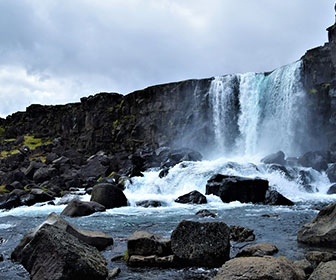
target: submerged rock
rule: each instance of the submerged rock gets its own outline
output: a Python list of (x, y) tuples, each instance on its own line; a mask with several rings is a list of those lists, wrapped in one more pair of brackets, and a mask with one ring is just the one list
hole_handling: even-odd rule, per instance
[(159, 207), (160, 207), (164, 204), (160, 201), (150, 200), (146, 200), (142, 201), (136, 202), (136, 206), (138, 206), (147, 208), (154, 207), (152, 208)]
[(69, 233), (56, 226), (44, 223), (33, 235), (26, 236), (12, 254), (12, 260), (19, 262), (25, 267), (30, 274), (30, 279), (35, 280), (45, 279), (52, 280), (89, 280), (94, 279), (101, 280), (105, 280), (108, 274), (106, 266), (106, 261), (96, 248), (88, 245)]
[(181, 265), (194, 266), (217, 267), (221, 265), (229, 259), (230, 249), (230, 244), (229, 240), (230, 236), (230, 231), (228, 226), (222, 222), (196, 222), (183, 220), (178, 225), (171, 235), (171, 245), (174, 255), (179, 258)]
[(300, 280), (305, 280), (305, 274), (303, 270), (295, 266), (293, 262), (285, 257), (278, 257), (278, 258), (267, 256), (269, 257), (248, 257), (236, 258), (229, 261), (224, 264), (219, 271), (214, 280), (282, 280), (287, 280), (291, 279)]
[(61, 215), (63, 215), (72, 217), (85, 216), (90, 215), (96, 212), (103, 212), (106, 210), (104, 206), (96, 202), (92, 201), (89, 202), (85, 201), (81, 201), (77, 199), (73, 199), (66, 207), (61, 213)]
[(198, 210), (200, 211), (196, 212), (195, 216), (196, 215), (200, 217), (210, 217), (215, 218), (217, 215), (214, 213), (206, 209), (201, 209), (203, 210)]
[(236, 176), (224, 175), (220, 174), (216, 174), (210, 178), (207, 182), (206, 189), (206, 194), (213, 194), (219, 196), (223, 202), (228, 203), (232, 201), (239, 201), (245, 203), (250, 202), (255, 203), (259, 203), (264, 202), (266, 192), (269, 188), (269, 184), (267, 180), (259, 179), (258, 178), (254, 179)]
[(336, 246), (336, 234), (335, 236), (336, 228), (336, 203), (332, 203), (327, 206), (323, 208), (311, 223), (306, 224), (302, 226), (298, 233), (297, 238), (299, 242), (305, 243), (318, 246), (332, 246), (332, 247)]
[(279, 205), (288, 206), (292, 206), (295, 204), (290, 200), (288, 199), (278, 192), (274, 190), (269, 190), (266, 192), (264, 204), (271, 205)]
[(191, 192), (181, 196), (176, 199), (175, 202), (185, 204), (206, 204), (207, 202), (207, 200), (205, 196), (199, 192), (195, 190)]
[(102, 184), (95, 185), (92, 191), (91, 196), (91, 201), (94, 201), (106, 207), (106, 209), (115, 208), (125, 206), (127, 206), (127, 199), (122, 190), (117, 187), (113, 184), (106, 183), (102, 183)]

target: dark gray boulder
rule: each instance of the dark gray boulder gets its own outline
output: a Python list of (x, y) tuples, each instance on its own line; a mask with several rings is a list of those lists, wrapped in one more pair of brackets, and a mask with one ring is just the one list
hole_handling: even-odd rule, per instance
[(255, 237), (254, 230), (245, 227), (239, 226), (230, 226), (230, 240), (234, 241), (235, 242), (247, 242), (255, 240)]
[(206, 204), (207, 202), (207, 200), (205, 196), (199, 192), (195, 190), (191, 192), (181, 196), (176, 199), (175, 202), (185, 204)]
[(336, 194), (336, 184), (332, 184), (334, 185), (330, 186), (327, 192), (327, 194)]
[(120, 207), (125, 206), (127, 206), (127, 199), (122, 190), (117, 187), (113, 184), (106, 183), (102, 183), (102, 184), (95, 185), (92, 191), (91, 196), (91, 201), (93, 201), (97, 202), (102, 205), (107, 209)]
[(305, 254), (305, 258), (309, 261), (314, 268), (315, 268), (322, 262), (326, 262), (334, 260), (336, 260), (336, 253), (329, 252), (325, 251), (310, 251)]
[(129, 257), (133, 255), (148, 256), (154, 255), (159, 256), (165, 256), (173, 254), (171, 250), (170, 240), (154, 234), (144, 231), (135, 231), (127, 240), (127, 248)]
[(160, 201), (152, 200), (146, 200), (142, 201), (136, 202), (136, 206), (138, 206), (147, 208), (154, 207), (152, 208), (159, 207), (160, 207), (164, 204)]
[(237, 257), (256, 257), (271, 256), (277, 253), (278, 252), (278, 248), (273, 244), (265, 242), (261, 243), (259, 243), (247, 246), (240, 250), (236, 256)]
[(39, 229), (30, 239), (24, 238), (25, 247), (20, 244), (13, 252), (11, 256), (12, 260), (21, 263), (28, 271), (32, 280), (48, 279), (49, 280), (92, 280), (90, 279), (105, 280), (107, 274), (106, 261), (96, 248), (90, 246), (63, 230), (57, 227), (48, 224), (44, 224)]
[(332, 280), (336, 280), (336, 261), (330, 261), (328, 262), (321, 262), (318, 266), (313, 272), (308, 279), (309, 280), (326, 280), (324, 279)]
[(230, 244), (229, 240), (230, 236), (230, 231), (228, 226), (222, 222), (197, 222), (182, 220), (171, 234), (171, 245), (174, 255), (180, 259), (180, 265), (210, 267), (217, 267), (221, 265), (229, 259), (230, 249)]
[(206, 209), (201, 209), (203, 210), (198, 210), (200, 211), (196, 212), (195, 216), (196, 215), (200, 217), (208, 217), (215, 218), (217, 215), (214, 213)]
[(285, 158), (285, 154), (281, 151), (276, 152), (278, 153), (271, 154), (261, 159), (261, 163), (262, 162), (266, 164), (276, 164), (285, 165), (286, 163)]
[(298, 163), (305, 167), (311, 167), (316, 170), (318, 171), (322, 171), (327, 170), (328, 166), (328, 161), (326, 155), (326, 153), (318, 151), (313, 151), (315, 152), (308, 152), (303, 155), (298, 159)]
[(228, 203), (232, 201), (239, 201), (245, 203), (251, 202), (254, 203), (259, 203), (264, 202), (266, 193), (269, 187), (269, 184), (267, 180), (260, 179), (256, 178), (254, 179), (236, 176), (216, 174), (207, 181), (206, 190), (206, 195), (213, 194), (219, 196), (223, 202)]
[(42, 183), (49, 180), (55, 176), (57, 175), (57, 170), (56, 168), (48, 167), (42, 167), (35, 171), (35, 172), (33, 176), (33, 179), (35, 183)]
[(336, 182), (336, 163), (332, 163), (334, 164), (331, 164), (329, 168), (326, 171), (326, 173), (331, 183), (332, 183)]
[(292, 201), (285, 197), (281, 194), (275, 190), (269, 190), (266, 192), (264, 204), (271, 205), (278, 205), (289, 206), (293, 206), (294, 204)]
[(332, 246), (332, 247), (336, 246), (336, 203), (332, 203), (322, 209), (312, 222), (307, 224), (303, 225), (299, 231), (296, 239), (300, 242), (318, 246)]
[(66, 207), (61, 213), (61, 215), (70, 216), (70, 217), (87, 216), (92, 214), (96, 212), (103, 212), (107, 209), (104, 206), (96, 202), (92, 201), (88, 202), (89, 201), (81, 201), (77, 199), (72, 199)]

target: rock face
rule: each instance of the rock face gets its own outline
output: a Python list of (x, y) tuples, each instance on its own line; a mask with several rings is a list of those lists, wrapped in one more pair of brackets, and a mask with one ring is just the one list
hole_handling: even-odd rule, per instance
[(208, 181), (206, 187), (206, 194), (213, 194), (219, 196), (223, 202), (227, 203), (233, 201), (239, 201), (245, 203), (250, 202), (255, 203), (259, 203), (264, 202), (266, 192), (268, 189), (268, 181), (261, 179), (254, 179), (242, 177), (218, 174), (211, 177)]
[(206, 204), (207, 202), (207, 200), (205, 196), (199, 192), (195, 190), (187, 194), (181, 196), (176, 199), (175, 202), (179, 203), (188, 204)]
[(128, 238), (127, 243), (128, 255), (130, 256), (134, 255), (147, 256), (153, 255), (160, 256), (165, 256), (173, 254), (171, 251), (170, 240), (154, 234), (144, 231), (136, 231)]
[(318, 265), (318, 266), (311, 275), (308, 280), (322, 280), (326, 279), (331, 280), (336, 280), (336, 261), (330, 261), (328, 262), (323, 262)]
[(62, 212), (61, 215), (69, 216), (72, 217), (85, 216), (90, 215), (96, 212), (102, 212), (106, 210), (104, 206), (94, 201), (88, 202), (81, 201), (77, 199), (73, 199), (66, 207)]
[(336, 234), (335, 236), (336, 228), (336, 203), (332, 203), (327, 206), (321, 210), (314, 220), (310, 223), (306, 224), (299, 230), (297, 238), (299, 242), (320, 246), (336, 246)]
[(305, 274), (302, 270), (298, 268), (288, 259), (284, 257), (280, 257), (276, 258), (272, 257), (244, 257), (242, 258), (236, 258), (229, 261), (224, 264), (214, 279), (215, 280), (265, 280), (263, 279), (272, 280), (287, 280), (291, 279), (296, 280), (305, 280)]
[(12, 254), (12, 259), (22, 264), (28, 271), (32, 280), (48, 279), (53, 280), (70, 280), (99, 279), (104, 280), (107, 275), (106, 261), (96, 248), (90, 246), (68, 233), (57, 227), (48, 224), (44, 224), (39, 229), (26, 243), (25, 246), (17, 247)]
[(122, 191), (118, 188), (115, 185), (106, 183), (102, 183), (95, 186), (94, 187), (91, 194), (91, 201), (94, 201), (102, 205), (107, 209), (125, 206), (127, 206), (127, 199)]
[(171, 245), (174, 255), (179, 258), (181, 264), (185, 265), (196, 266), (217, 267), (221, 265), (229, 259), (230, 247), (229, 239), (230, 237), (230, 231), (228, 226), (222, 222), (196, 222), (183, 220), (178, 225), (171, 235)]

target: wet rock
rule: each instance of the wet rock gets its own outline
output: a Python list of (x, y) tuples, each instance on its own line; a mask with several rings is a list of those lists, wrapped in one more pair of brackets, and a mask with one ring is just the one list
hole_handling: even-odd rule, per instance
[(315, 251), (310, 251), (306, 253), (305, 257), (312, 265), (315, 269), (321, 262), (327, 262), (329, 261), (336, 260), (336, 253), (327, 252)]
[(274, 217), (275, 218), (279, 217), (279, 214), (274, 213), (270, 214), (267, 213), (265, 214), (260, 215), (263, 217), (270, 218)]
[(272, 173), (272, 172), (276, 172), (281, 174), (283, 176), (289, 180), (293, 180), (295, 177), (293, 170), (282, 165), (276, 164), (272, 164), (267, 166), (267, 170)]
[(4, 257), (1, 253), (0, 255), (0, 262), (3, 262), (4, 261)]
[(286, 163), (285, 158), (285, 154), (281, 151), (278, 152), (273, 154), (271, 154), (261, 159), (261, 163), (262, 162), (266, 164), (276, 164), (285, 165)]
[(167, 176), (169, 172), (169, 168), (164, 168), (160, 171), (159, 176), (159, 178), (162, 178)]
[(314, 151), (316, 152), (308, 152), (303, 155), (299, 158), (298, 163), (305, 167), (311, 167), (314, 169), (318, 171), (322, 171), (327, 170), (328, 166), (328, 161), (326, 158), (326, 157), (325, 153), (318, 151)]
[(297, 238), (299, 242), (305, 243), (318, 246), (336, 246), (336, 234), (335, 236), (336, 229), (336, 203), (332, 203), (327, 206), (323, 208), (311, 223), (306, 224), (302, 226), (298, 233)]
[(230, 244), (229, 240), (230, 236), (230, 231), (228, 226), (222, 222), (196, 222), (183, 220), (178, 225), (171, 235), (171, 245), (174, 255), (179, 258), (180, 264), (184, 265), (193, 266), (217, 267), (221, 265), (229, 259), (230, 249)]
[(289, 206), (293, 206), (294, 204), (293, 202), (282, 195), (278, 192), (274, 190), (269, 190), (266, 192), (264, 204), (271, 205), (278, 205)]
[(330, 261), (328, 262), (321, 262), (308, 279), (309, 280), (326, 280), (324, 279), (332, 280), (336, 280), (336, 261)]
[(327, 192), (327, 194), (336, 194), (336, 184), (332, 184), (334, 185), (330, 186)]
[(230, 226), (230, 239), (235, 242), (247, 242), (255, 240), (254, 230), (245, 227), (239, 226)]
[(336, 163), (333, 163), (326, 171), (326, 173), (331, 183), (332, 183), (336, 182)]
[(170, 268), (178, 266), (176, 259), (174, 255), (165, 256), (161, 256), (161, 257), (156, 255), (146, 256), (132, 255), (129, 259), (127, 263), (128, 266), (135, 267), (153, 267)]
[(11, 256), (13, 260), (22, 264), (30, 274), (30, 278), (33, 280), (47, 279), (54, 280), (78, 280), (91, 279), (104, 280), (107, 276), (106, 261), (96, 248), (90, 246), (58, 227), (48, 224), (43, 224), (32, 236), (26, 237), (22, 240), (20, 244), (14, 251)]
[(195, 190), (187, 194), (181, 196), (176, 199), (175, 202), (185, 204), (206, 204), (207, 202), (207, 200), (205, 196), (199, 192)]
[(199, 210), (195, 215), (199, 216), (200, 217), (210, 217), (215, 218), (217, 215), (214, 213), (206, 209), (201, 209), (203, 210)]
[(300, 280), (305, 280), (305, 274), (303, 270), (298, 268), (294, 265), (292, 261), (284, 257), (280, 257), (276, 258), (274, 257), (268, 256), (266, 257), (248, 257), (236, 258), (229, 261), (224, 264), (219, 271), (214, 280), (265, 280), (263, 279), (272, 280), (287, 280), (291, 279)]
[(157, 207), (161, 207), (162, 206), (162, 202), (161, 201), (149, 200), (143, 200), (145, 201), (136, 202), (136, 206), (138, 206), (148, 208), (153, 207), (153, 208)]
[(91, 196), (91, 201), (94, 201), (99, 203), (103, 205), (107, 209), (120, 207), (125, 206), (127, 206), (127, 199), (122, 191), (113, 184), (103, 183), (101, 184), (95, 185), (92, 191)]
[(313, 182), (313, 178), (310, 172), (304, 170), (300, 170), (299, 172), (299, 176), (298, 177), (299, 181), (302, 185), (306, 185), (311, 183)]
[(21, 190), (17, 189), (19, 190), (14, 190), (8, 194), (4, 195), (5, 196), (0, 196), (0, 209), (6, 209), (8, 210), (16, 207), (21, 206), (20, 196), (21, 196), (28, 193), (27, 192), (23, 190)]
[(239, 201), (245, 203), (249, 202), (256, 203), (264, 202), (266, 192), (268, 189), (269, 185), (267, 180), (259, 179), (254, 179), (242, 177), (226, 175), (216, 174), (209, 179), (206, 186), (206, 194), (213, 194), (219, 196), (223, 202), (228, 203), (232, 201)]
[(127, 243), (128, 255), (131, 256), (135, 255), (146, 256), (156, 255), (157, 256), (166, 256), (171, 254), (170, 240), (154, 234), (144, 231), (136, 231), (128, 238)]
[(106, 280), (110, 280), (113, 279), (119, 275), (121, 271), (120, 268), (115, 268), (108, 271), (108, 276)]
[(41, 189), (34, 188), (24, 194), (20, 195), (20, 204), (29, 206), (33, 205), (37, 203), (50, 201), (54, 199), (54, 197), (51, 193), (45, 192), (45, 191)]
[(313, 193), (317, 191), (318, 191), (315, 187), (309, 184), (308, 185), (304, 185), (303, 184), (302, 189), (308, 193)]
[(198, 152), (188, 148), (180, 148), (182, 149), (169, 150), (165, 150), (161, 151), (158, 157), (158, 159), (161, 163), (160, 167), (164, 169), (164, 168), (168, 168), (172, 167), (181, 162), (186, 161), (198, 161), (202, 160), (202, 155)]
[(96, 202), (92, 201), (88, 202), (84, 201), (81, 201), (77, 199), (73, 199), (66, 207), (61, 213), (61, 215), (69, 216), (70, 217), (87, 216), (92, 214), (96, 212), (103, 212), (106, 210), (104, 206)]
[(274, 245), (270, 243), (265, 242), (263, 243), (259, 243), (247, 246), (240, 250), (236, 256), (237, 257), (258, 257), (271, 256), (277, 253), (278, 252), (278, 248)]
[(302, 269), (305, 273), (306, 275), (310, 275), (313, 271), (314, 269), (312, 265), (309, 261), (305, 260), (298, 260), (300, 261), (295, 261), (294, 264), (297, 268)]

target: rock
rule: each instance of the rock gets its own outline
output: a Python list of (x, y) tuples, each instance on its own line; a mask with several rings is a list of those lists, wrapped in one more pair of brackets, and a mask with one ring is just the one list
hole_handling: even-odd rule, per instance
[(188, 148), (180, 148), (182, 149), (177, 149), (169, 151), (170, 150), (164, 150), (159, 154), (158, 159), (161, 163), (160, 167), (163, 169), (172, 167), (177, 164), (184, 161), (198, 161), (202, 160), (202, 156), (200, 153)]
[(107, 209), (120, 207), (125, 206), (127, 206), (127, 199), (122, 191), (113, 184), (103, 183), (101, 184), (95, 185), (92, 191), (91, 196), (91, 201), (94, 201), (99, 203), (103, 205)]
[(0, 262), (3, 262), (4, 261), (4, 257), (1, 253), (0, 255)]
[(265, 242), (263, 243), (259, 243), (247, 246), (240, 250), (236, 256), (237, 257), (258, 257), (271, 256), (277, 253), (278, 252), (278, 248), (274, 245), (270, 243)]
[(113, 245), (113, 238), (110, 236), (102, 232), (98, 232), (78, 229), (63, 219), (55, 213), (51, 213), (44, 222), (25, 237), (18, 246), (17, 249), (26, 246), (27, 242), (34, 236), (39, 229), (41, 227), (45, 224), (51, 225), (60, 229), (70, 234), (89, 245), (96, 247), (98, 250), (102, 250), (111, 245)]
[(309, 280), (327, 280), (325, 279), (332, 280), (336, 280), (336, 261), (331, 261), (327, 262), (323, 262), (318, 265), (318, 266), (310, 276), (308, 279)]
[(221, 265), (229, 259), (230, 249), (230, 244), (229, 240), (230, 236), (230, 231), (228, 226), (222, 222), (197, 222), (182, 220), (171, 234), (171, 247), (175, 256), (178, 257), (182, 265), (194, 266), (217, 267)]
[(201, 209), (203, 210), (199, 210), (195, 215), (202, 217), (210, 217), (215, 218), (217, 215), (214, 213), (206, 209)]
[(278, 173), (279, 173), (287, 179), (289, 180), (293, 180), (295, 178), (295, 174), (292, 169), (289, 168), (282, 165), (276, 164), (272, 164), (267, 166), (267, 171), (271, 173), (277, 172)]
[(169, 168), (164, 168), (160, 171), (159, 176), (159, 178), (162, 178), (167, 176), (169, 172)]
[(121, 271), (120, 268), (115, 268), (108, 271), (108, 276), (106, 280), (110, 280), (116, 277), (120, 274)]
[(154, 234), (144, 231), (136, 231), (128, 238), (127, 243), (128, 255), (131, 256), (135, 255), (146, 256), (154, 255), (159, 256), (166, 256), (171, 254), (170, 240)]
[(304, 225), (299, 231), (296, 239), (300, 242), (318, 246), (332, 246), (332, 247), (336, 246), (336, 237), (335, 233), (336, 229), (336, 203), (332, 203), (322, 209), (312, 222)]
[(155, 255), (147, 256), (132, 255), (129, 259), (127, 263), (128, 266), (135, 267), (154, 267), (169, 268), (178, 266), (177, 262), (174, 255), (164, 256), (160, 257)]
[[(33, 236), (25, 237), (11, 255), (13, 261), (21, 263), (27, 270), (30, 274), (30, 278), (33, 280), (47, 279), (52, 280), (70, 280), (99, 279), (104, 280), (107, 276), (106, 261), (96, 248), (90, 246), (58, 227), (48, 224), (43, 224), (35, 233)], [(25, 246), (21, 245), (24, 240)]]
[(285, 154), (281, 151), (278, 152), (273, 154), (271, 154), (261, 159), (261, 163), (262, 162), (266, 164), (276, 164), (285, 165), (286, 163), (285, 158)]
[(249, 229), (249, 228), (238, 226), (230, 226), (230, 240), (234, 241), (235, 242), (247, 242), (255, 240), (254, 230)]
[(41, 189), (34, 188), (29, 191), (31, 192), (27, 192), (24, 194), (20, 195), (20, 204), (29, 206), (33, 205), (37, 203), (43, 202), (50, 201), (54, 199), (54, 196), (47, 192)]
[(300, 182), (302, 185), (306, 185), (312, 183), (314, 179), (313, 178), (313, 177), (310, 172), (304, 170), (300, 170), (299, 173), (299, 174), (298, 178)]
[(106, 155), (97, 154), (88, 159), (88, 161), (86, 165), (82, 166), (79, 172), (80, 176), (83, 178), (96, 177), (94, 178), (104, 177), (109, 168), (108, 163), (109, 165), (109, 160)]
[(35, 172), (40, 168), (44, 166), (46, 166), (41, 162), (35, 161), (31, 161), (29, 165), (25, 171), (25, 173), (24, 171), (25, 176), (31, 180), (32, 180)]
[(318, 151), (314, 151), (316, 152), (308, 152), (303, 155), (304, 156), (299, 157), (298, 163), (305, 167), (311, 167), (316, 170), (318, 171), (322, 171), (327, 170), (328, 166), (328, 161), (326, 158), (326, 157), (325, 153)]
[(104, 206), (96, 202), (92, 201), (89, 202), (81, 201), (77, 199), (73, 199), (66, 207), (61, 213), (61, 215), (69, 216), (72, 217), (85, 216), (90, 215), (96, 212), (103, 212), (106, 210)]
[(334, 185), (330, 186), (327, 192), (327, 194), (336, 194), (336, 184), (332, 184)]
[(332, 163), (334, 164), (331, 164), (329, 168), (326, 171), (326, 173), (331, 183), (332, 183), (336, 182), (336, 163)]
[(213, 194), (219, 196), (223, 202), (228, 203), (232, 201), (239, 201), (243, 203), (251, 202), (256, 203), (264, 202), (266, 192), (268, 189), (268, 181), (261, 179), (254, 179), (242, 177), (226, 175), (216, 174), (207, 181), (206, 190), (206, 195)]
[(327, 252), (315, 251), (308, 251), (305, 256), (307, 260), (311, 263), (314, 268), (315, 268), (322, 262), (326, 262), (334, 260), (336, 260), (336, 253)]
[(69, 204), (72, 200), (77, 199), (79, 200), (80, 198), (77, 194), (67, 193), (65, 193), (60, 199), (57, 203), (57, 205), (60, 205)]
[(271, 205), (280, 205), (289, 206), (293, 206), (294, 204), (293, 202), (282, 195), (278, 192), (274, 190), (269, 190), (266, 192), (264, 204)]
[(176, 199), (175, 202), (185, 204), (206, 204), (207, 202), (207, 200), (205, 196), (199, 192), (195, 190), (191, 192), (181, 196)]
[(295, 261), (294, 264), (297, 268), (302, 269), (305, 273), (306, 275), (310, 275), (313, 271), (314, 269), (312, 265), (309, 261), (305, 260), (298, 260), (300, 261)]
[(161, 201), (149, 200), (143, 200), (145, 201), (136, 202), (136, 206), (145, 207), (145, 208), (154, 207), (160, 207), (162, 206), (162, 202)]
[(53, 177), (57, 175), (57, 171), (55, 168), (47, 167), (42, 167), (35, 171), (35, 172), (33, 176), (33, 179), (35, 183), (42, 183), (49, 180)]
[(219, 271), (214, 280), (265, 280), (263, 279), (272, 280), (287, 280), (291, 279), (296, 280), (305, 280), (305, 273), (300, 269), (295, 266), (292, 261), (291, 261), (285, 257), (280, 257), (276, 258), (274, 257), (268, 256), (266, 257), (248, 257), (236, 258), (229, 261), (224, 264)]
[(27, 193), (26, 191), (17, 189), (18, 190), (14, 190), (8, 194), (4, 195), (5, 196), (0, 196), (0, 209), (5, 209), (9, 210), (9, 209), (17, 207), (21, 205), (20, 196), (25, 194)]

